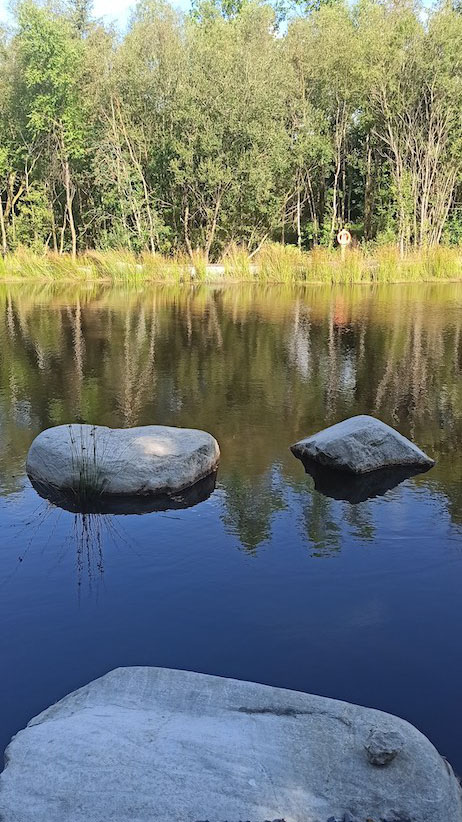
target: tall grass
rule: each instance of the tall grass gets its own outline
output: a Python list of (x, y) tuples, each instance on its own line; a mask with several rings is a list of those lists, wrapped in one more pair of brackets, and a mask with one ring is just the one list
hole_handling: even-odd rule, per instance
[(246, 248), (233, 243), (227, 249), (222, 259), (222, 263), (224, 267), (224, 276), (229, 279), (234, 280), (250, 280), (253, 275), (255, 267), (252, 263)]
[(451, 280), (462, 279), (462, 248), (442, 246), (424, 249), (413, 249), (402, 258), (396, 246), (352, 247), (342, 256), (340, 249), (316, 248), (308, 252), (303, 252), (292, 246), (284, 246), (277, 244), (267, 244), (256, 257), (257, 273), (256, 278), (268, 281), (281, 282), (309, 282), (358, 283)]
[(126, 283), (165, 282), (175, 283), (205, 281), (244, 281), (270, 283), (360, 283), (418, 281), (462, 280), (462, 248), (442, 246), (424, 249), (413, 249), (401, 257), (396, 246), (351, 247), (343, 257), (339, 249), (316, 248), (310, 251), (301, 251), (294, 246), (267, 242), (251, 260), (245, 248), (234, 245), (229, 246), (219, 265), (208, 265), (204, 255), (197, 251), (192, 262), (186, 255), (167, 256), (146, 253), (138, 255), (122, 250), (85, 252), (74, 258), (67, 254), (60, 255), (54, 253), (38, 254), (26, 249), (20, 249), (0, 259), (0, 280), (73, 281)]

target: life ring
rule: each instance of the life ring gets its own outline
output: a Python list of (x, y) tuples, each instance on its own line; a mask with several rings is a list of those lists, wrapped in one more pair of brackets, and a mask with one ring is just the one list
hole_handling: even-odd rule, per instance
[(352, 238), (350, 232), (344, 228), (339, 231), (337, 235), (337, 241), (340, 246), (345, 247), (351, 243)]

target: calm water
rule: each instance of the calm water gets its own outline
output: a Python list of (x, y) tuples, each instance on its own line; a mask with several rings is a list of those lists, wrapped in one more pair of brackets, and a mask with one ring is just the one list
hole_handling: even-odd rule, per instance
[[(119, 665), (154, 665), (176, 667), (251, 680), (322, 694), (390, 711), (418, 725), (462, 773), (462, 641), (462, 287), (450, 284), (438, 286), (286, 289), (277, 287), (155, 288), (144, 290), (0, 287), (0, 747), (35, 714), (70, 691)], [(40, 500), (23, 473), (28, 444), (41, 429), (73, 420), (118, 426), (160, 423), (203, 428), (215, 434), (223, 450), (216, 489), (207, 500), (189, 509), (128, 516), (76, 516)], [(377, 415), (410, 436), (439, 461), (434, 469), (357, 505), (318, 493), (288, 446), (298, 438), (351, 415), (364, 412)]]

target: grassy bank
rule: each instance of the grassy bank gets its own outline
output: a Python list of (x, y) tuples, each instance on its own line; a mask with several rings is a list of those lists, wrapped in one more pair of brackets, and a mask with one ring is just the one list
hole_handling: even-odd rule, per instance
[(357, 283), (462, 280), (462, 248), (444, 246), (410, 251), (402, 259), (394, 246), (377, 247), (373, 249), (354, 248), (347, 250), (343, 259), (339, 249), (318, 248), (307, 252), (300, 252), (296, 247), (269, 243), (251, 260), (243, 249), (232, 248), (219, 264), (207, 265), (205, 258), (198, 254), (193, 262), (186, 256), (167, 257), (155, 254), (135, 255), (125, 251), (88, 252), (73, 258), (67, 254), (37, 254), (25, 249), (19, 250), (0, 259), (0, 281), (27, 280), (111, 281), (116, 282), (135, 281), (144, 282), (245, 281), (284, 283), (320, 282), (331, 283)]

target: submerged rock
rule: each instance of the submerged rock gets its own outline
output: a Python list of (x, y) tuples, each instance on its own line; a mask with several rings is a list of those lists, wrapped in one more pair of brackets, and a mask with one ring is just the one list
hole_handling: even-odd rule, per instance
[(70, 492), (81, 501), (106, 495), (127, 496), (174, 494), (193, 485), (216, 470), (220, 454), (218, 443), (210, 434), (199, 430), (160, 426), (147, 426), (128, 429), (113, 429), (97, 426), (73, 424), (48, 429), (37, 436), (29, 450), (26, 467), (30, 480), (41, 487), (48, 486), (50, 490)]
[(301, 459), (309, 459), (331, 468), (361, 474), (385, 468), (410, 466), (428, 470), (435, 462), (413, 443), (394, 429), (381, 421), (366, 415), (359, 415), (338, 423), (296, 443), (291, 449), (295, 456)]
[[(6, 767), (0, 778), (0, 817), (3, 822), (149, 822), (180, 822), (204, 820), (211, 822), (281, 820), (288, 822), (325, 822), (329, 820), (407, 820), (411, 822), (461, 822), (462, 806), (460, 787), (451, 769), (427, 739), (409, 723), (385, 713), (326, 698), (250, 683), (179, 671), (141, 667), (116, 670), (73, 693), (38, 716), (12, 740), (6, 754)], [(378, 735), (399, 750), (384, 768), (369, 763), (366, 747), (373, 737), (379, 745)]]

